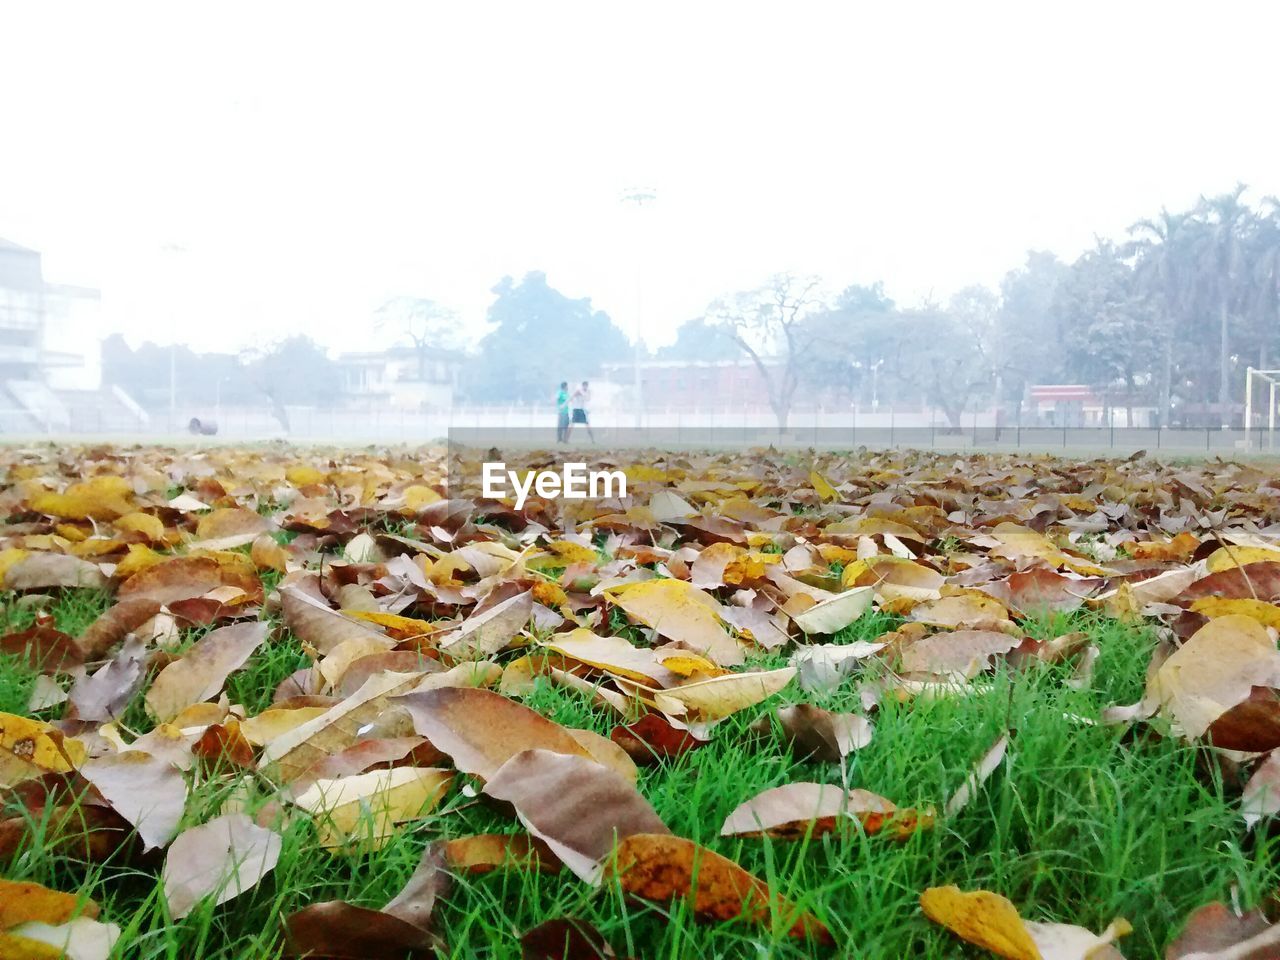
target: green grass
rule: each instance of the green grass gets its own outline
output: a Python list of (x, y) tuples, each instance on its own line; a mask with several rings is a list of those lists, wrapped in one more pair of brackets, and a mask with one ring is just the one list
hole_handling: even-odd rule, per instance
[[(1236, 888), (1246, 905), (1263, 900), (1280, 882), (1270, 839), (1246, 845), (1235, 797), (1219, 778), (1206, 773), (1195, 748), (1172, 738), (1131, 738), (1124, 731), (1065, 718), (1097, 720), (1103, 707), (1139, 697), (1153, 639), (1148, 629), (1094, 617), (1031, 625), (1045, 636), (1069, 627), (1087, 629), (1102, 651), (1091, 690), (1067, 687), (1068, 666), (1041, 667), (1017, 675), (1001, 669), (970, 696), (881, 704), (872, 743), (840, 765), (795, 761), (775, 739), (752, 736), (749, 723), (785, 701), (809, 701), (834, 710), (858, 710), (858, 676), (827, 696), (811, 698), (794, 685), (773, 701), (724, 721), (707, 747), (641, 772), (639, 788), (673, 832), (702, 843), (742, 864), (828, 924), (838, 941), (837, 956), (877, 958), (981, 956), (923, 918), (918, 894), (932, 884), (991, 889), (1012, 899), (1026, 918), (1077, 923), (1098, 931), (1119, 914), (1136, 928), (1121, 946), (1129, 960), (1158, 957), (1191, 910)], [(380, 850), (343, 858), (318, 851), (311, 823), (299, 818), (286, 832), (280, 864), (256, 889), (223, 906), (203, 905), (183, 921), (170, 921), (161, 898), (157, 863), (82, 865), (34, 841), (8, 864), (4, 875), (69, 890), (84, 888), (125, 931), (117, 956), (147, 959), (278, 957), (280, 916), (314, 902), (337, 898), (379, 908), (400, 890), (430, 840), (491, 831), (517, 832), (520, 825), (454, 789), (440, 809), (409, 825)], [(460, 879), (436, 912), (453, 957), (519, 958), (518, 933), (546, 919), (569, 914), (595, 922), (620, 954), (663, 960), (813, 956), (814, 950), (777, 932), (735, 924), (696, 924), (685, 906), (636, 905), (608, 885), (597, 891), (571, 877), (510, 870)], [(848, 783), (881, 794), (901, 806), (938, 808), (1007, 725), (1015, 731), (1006, 761), (963, 813), (901, 843), (851, 830), (802, 842), (718, 837), (720, 824), (734, 807), (765, 788), (802, 780)], [(266, 706), (277, 683), (308, 660), (288, 635), (271, 643), (229, 682), (228, 694), (255, 712)], [(558, 723), (609, 733), (616, 720), (583, 695), (539, 682), (528, 703)], [(252, 777), (196, 773), (187, 815), (190, 825), (208, 818), (233, 792), (247, 788), (260, 804), (266, 797)], [(0, 677), (0, 709), (24, 714), (30, 671), (8, 663)], [(81, 628), (101, 602), (65, 598), (50, 608), (64, 629)], [(857, 622), (836, 640), (871, 639), (897, 623), (878, 614)], [(10, 624), (21, 625), (25, 614), (9, 603)], [(777, 656), (760, 660), (761, 667), (785, 662)]]

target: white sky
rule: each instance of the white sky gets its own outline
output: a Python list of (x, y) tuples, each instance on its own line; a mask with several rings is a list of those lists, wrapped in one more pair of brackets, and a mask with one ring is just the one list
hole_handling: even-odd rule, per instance
[[(1135, 219), (1247, 181), (1255, 197), (1280, 191), (1280, 100), (1274, 44), (1280, 33), (1280, 4), (1135, 2), (897, 3), (583, 3), (105, 4), (99, 1), (0, 6), (0, 236), (44, 251), (48, 278), (102, 288), (105, 332), (229, 351), (303, 330), (335, 349), (368, 349), (371, 312), (392, 295), (425, 295), (456, 306), (468, 324), (479, 324), (498, 278), (541, 268), (565, 294), (590, 297), (629, 333), (636, 317), (637, 236), (649, 230), (644, 278), (644, 332), (650, 345), (663, 342), (718, 294), (755, 285), (781, 269), (821, 274), (831, 289), (880, 279), (901, 303), (997, 280), (1033, 246), (1073, 257), (1098, 234), (1117, 235)], [(621, 190), (638, 183), (657, 188), (658, 204), (639, 214), (618, 202)]]

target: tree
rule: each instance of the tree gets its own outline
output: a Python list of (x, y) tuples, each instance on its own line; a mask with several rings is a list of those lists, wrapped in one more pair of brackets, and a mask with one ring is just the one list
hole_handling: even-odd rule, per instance
[(1133, 403), (1140, 381), (1149, 382), (1152, 378), (1151, 360), (1155, 355), (1160, 336), (1156, 322), (1156, 312), (1149, 298), (1138, 288), (1133, 271), (1115, 246), (1102, 240), (1073, 264), (1055, 296), (1054, 307), (1060, 326), (1066, 333), (1064, 346), (1068, 370), (1081, 378), (1108, 391), (1118, 382), (1124, 384), (1128, 426), (1134, 424)]
[(1133, 240), (1125, 250), (1136, 255), (1135, 276), (1140, 288), (1146, 292), (1157, 309), (1161, 361), (1158, 392), (1159, 423), (1164, 425), (1170, 422), (1172, 411), (1172, 389), (1175, 344), (1188, 315), (1194, 289), (1187, 279), (1191, 269), (1188, 240), (1191, 234), (1191, 213), (1171, 213), (1163, 208), (1157, 217), (1138, 221), (1128, 230)]
[(531, 272), (518, 282), (507, 276), (492, 289), (496, 297), (487, 314), (492, 329), (480, 342), (478, 355), (468, 365), (463, 386), (471, 399), (505, 402), (548, 402), (561, 380), (575, 382), (598, 374), (604, 362), (625, 360), (631, 352), (628, 340), (604, 312), (593, 309), (590, 299), (571, 299), (548, 285), (545, 273)]
[(265, 351), (245, 357), (248, 376), (259, 392), (270, 403), (273, 413), (287, 432), (289, 428), (286, 405), (326, 407), (334, 405), (338, 394), (339, 370), (324, 349), (308, 337), (297, 335), (278, 342)]
[(738, 347), (722, 328), (708, 323), (705, 318), (701, 317), (684, 322), (678, 329), (676, 341), (659, 349), (656, 354), (659, 359), (699, 362), (718, 362), (736, 359), (740, 352)]
[(946, 305), (927, 304), (917, 309), (903, 311), (895, 325), (902, 333), (903, 343), (894, 372), (896, 377), (918, 387), (927, 403), (942, 411), (953, 431), (961, 429), (963, 416), (972, 399), (990, 391), (993, 385), (995, 366), (993, 340), (996, 330), (999, 302), (995, 294), (983, 287), (971, 287), (958, 292)]
[(458, 317), (455, 311), (433, 300), (401, 296), (387, 301), (375, 313), (375, 328), (389, 330), (399, 337), (408, 339), (414, 349), (417, 360), (417, 379), (424, 382), (427, 378), (427, 368), (432, 350), (462, 351), (465, 345), (458, 328)]
[(1029, 251), (1022, 266), (1008, 272), (1001, 282), (1001, 302), (997, 318), (995, 339), (998, 344), (998, 366), (1005, 392), (1002, 398), (1020, 402), (1029, 384), (1052, 382), (1061, 379), (1062, 335), (1052, 308), (1056, 290), (1069, 269), (1053, 253), (1042, 251)]
[(789, 274), (775, 275), (768, 285), (756, 290), (737, 293), (712, 304), (705, 321), (723, 331), (754, 364), (765, 385), (768, 401), (777, 421), (779, 434), (785, 432), (791, 407), (806, 365), (812, 357), (817, 339), (813, 327), (806, 323), (820, 303), (814, 293), (818, 278), (799, 278)]
[(1212, 198), (1201, 198), (1200, 212), (1209, 228), (1203, 251), (1204, 262), (1208, 272), (1219, 323), (1219, 378), (1218, 401), (1221, 422), (1225, 428), (1230, 426), (1231, 382), (1230, 320), (1241, 261), (1241, 233), (1253, 213), (1240, 199), (1246, 188), (1241, 182), (1231, 191)]
[[(805, 327), (812, 337), (814, 348), (804, 371), (805, 378), (816, 387), (838, 394), (846, 392), (857, 396), (856, 391), (869, 387), (869, 395), (863, 399), (875, 402), (881, 375), (888, 360), (897, 356), (901, 343), (894, 302), (884, 295), (882, 283), (869, 285), (851, 285), (839, 294), (832, 305), (815, 310), (805, 321)], [(887, 376), (883, 379), (887, 388), (890, 382)]]

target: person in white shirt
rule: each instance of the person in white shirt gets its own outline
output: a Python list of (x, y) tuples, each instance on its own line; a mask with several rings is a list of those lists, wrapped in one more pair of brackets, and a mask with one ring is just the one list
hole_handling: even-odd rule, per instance
[(581, 424), (586, 428), (591, 442), (594, 443), (594, 435), (589, 422), (587, 409), (590, 401), (589, 383), (584, 380), (579, 388), (575, 389), (572, 398), (572, 421), (574, 425)]

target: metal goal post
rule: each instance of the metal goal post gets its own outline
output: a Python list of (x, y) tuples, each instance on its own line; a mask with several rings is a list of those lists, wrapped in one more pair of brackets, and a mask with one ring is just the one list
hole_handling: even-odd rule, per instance
[(1259, 380), (1268, 385), (1267, 426), (1267, 446), (1274, 449), (1274, 443), (1277, 402), (1277, 386), (1280, 382), (1280, 370), (1276, 369), (1261, 370), (1249, 367), (1246, 373), (1245, 405), (1243, 429), (1244, 433), (1244, 446), (1246, 450), (1250, 449), (1253, 408), (1254, 379)]

